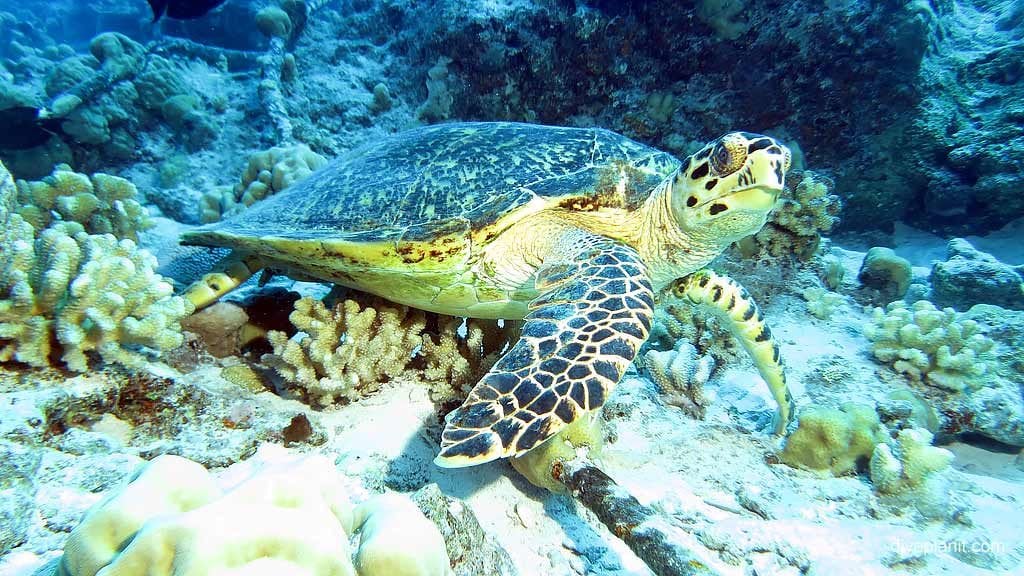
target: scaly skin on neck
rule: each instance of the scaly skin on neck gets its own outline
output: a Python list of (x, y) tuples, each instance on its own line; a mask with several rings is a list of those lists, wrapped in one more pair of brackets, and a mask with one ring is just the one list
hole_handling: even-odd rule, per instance
[(648, 267), (654, 289), (659, 290), (674, 280), (704, 267), (728, 246), (728, 242), (696, 231), (683, 231), (677, 223), (672, 208), (672, 191), (674, 179), (670, 179), (653, 191), (639, 209), (632, 211), (615, 208), (604, 208), (596, 211), (586, 212), (556, 209), (545, 209), (515, 224), (487, 247), (481, 260), (487, 263), (485, 268), (493, 271), (493, 278), (498, 284), (510, 287), (521, 287), (528, 282), (537, 268), (548, 259), (565, 253), (561, 243), (551, 241), (573, 228), (588, 231), (621, 241), (637, 250)]

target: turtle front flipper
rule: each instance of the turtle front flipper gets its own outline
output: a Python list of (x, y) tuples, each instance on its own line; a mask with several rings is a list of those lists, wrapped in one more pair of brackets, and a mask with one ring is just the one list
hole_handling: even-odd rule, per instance
[(794, 410), (793, 399), (788, 389), (781, 360), (779, 347), (764, 319), (763, 315), (745, 288), (731, 278), (720, 275), (710, 270), (704, 269), (672, 283), (668, 289), (674, 296), (686, 299), (695, 304), (707, 305), (720, 312), (721, 317), (729, 322), (729, 328), (751, 357), (760, 374), (767, 384), (778, 405), (775, 434), (784, 434)]
[(647, 338), (653, 315), (653, 293), (646, 269), (635, 250), (611, 239), (579, 231), (565, 233), (555, 252), (556, 257), (547, 259), (537, 271), (535, 285), (541, 293), (530, 305), (520, 339), (476, 385), (463, 405), (448, 416), (436, 464), (443, 467), (464, 467), (524, 453), (543, 442), (588, 411), (600, 408)]
[(252, 276), (265, 265), (260, 258), (252, 254), (242, 253), (236, 251), (229, 254), (217, 263), (212, 272), (206, 274), (183, 291), (182, 296), (193, 304), (197, 311), (211, 305), (224, 295), (236, 288)]

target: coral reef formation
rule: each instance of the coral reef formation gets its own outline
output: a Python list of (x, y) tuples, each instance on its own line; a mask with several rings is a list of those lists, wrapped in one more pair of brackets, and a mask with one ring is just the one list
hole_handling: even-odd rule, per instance
[(216, 120), (207, 110), (219, 96), (198, 89), (183, 71), (185, 67), (119, 32), (104, 32), (90, 40), (88, 54), (77, 54), (70, 46), (60, 45), (38, 48), (27, 46), (9, 61), (14, 71), (10, 79), (0, 78), (0, 102), (8, 100), (13, 104), (46, 109), (51, 118), (60, 119), (60, 135), (33, 149), (4, 152), (4, 159), (10, 162), (12, 170), (21, 178), (38, 178), (50, 172), (55, 165), (63, 162), (95, 166), (135, 158), (148, 141), (146, 137), (164, 125), (170, 128), (166, 136), (193, 152), (209, 146), (218, 135)]
[(453, 574), (445, 543), (435, 525), (425, 517), (415, 503), (406, 496), (394, 493), (389, 493), (373, 497), (355, 508), (353, 530), (360, 533), (360, 542), (355, 557), (355, 568), (359, 576), (449, 576)]
[(274, 368), (288, 381), (300, 387), (313, 402), (325, 406), (342, 399), (352, 400), (377, 389), (381, 383), (402, 373), (422, 342), (420, 334), (427, 323), (424, 312), (379, 300), (363, 303), (347, 299), (330, 309), (322, 301), (309, 297), (298, 300), (289, 319), (300, 332), (289, 338), (284, 332), (270, 331), (268, 338), (275, 352), (264, 356), (263, 361)]
[(886, 433), (874, 408), (854, 403), (845, 403), (837, 409), (833, 408), (814, 407), (807, 409), (800, 414), (798, 428), (788, 438), (780, 457), (782, 462), (792, 466), (830, 472), (837, 476), (855, 471), (858, 464), (870, 458), (877, 445), (885, 440)]
[(894, 494), (919, 487), (923, 484), (928, 476), (946, 468), (953, 459), (953, 455), (949, 450), (932, 446), (932, 434), (924, 429), (907, 428), (900, 431), (894, 446), (880, 442), (873, 451), (870, 462), (870, 477), (876, 489), (881, 493)]
[[(147, 359), (138, 348), (165, 350), (181, 345), (180, 319), (191, 312), (190, 304), (172, 294), (172, 286), (155, 273), (156, 259), (127, 238), (120, 239), (110, 234), (88, 234), (79, 222), (67, 221), (52, 222), (48, 228), (37, 229), (18, 213), (15, 188), (6, 170), (0, 164), (0, 248), (0, 361), (16, 360), (35, 366), (48, 366), (52, 357), (60, 357), (69, 369), (82, 372), (88, 369), (87, 353), (95, 351), (107, 362), (138, 366)], [(71, 195), (68, 205), (82, 198)], [(89, 210), (69, 211), (88, 214)]]
[(863, 285), (878, 291), (880, 296), (886, 303), (903, 297), (909, 288), (913, 275), (912, 267), (909, 261), (897, 255), (891, 248), (883, 247), (872, 247), (866, 254), (858, 274), (858, 279)]
[[(266, 335), (275, 352), (263, 356), (263, 362), (274, 368), (286, 381), (301, 389), (304, 395), (317, 404), (327, 405), (340, 400), (353, 400), (377, 390), (381, 384), (408, 371), (438, 385), (430, 391), (435, 400), (442, 401), (463, 397), (467, 390), (498, 358), (508, 341), (509, 334), (494, 326), (471, 320), (467, 322), (465, 331), (460, 330), (462, 319), (436, 315), (360, 294), (352, 294), (349, 298), (330, 306), (319, 300), (307, 297), (299, 300), (289, 318), (298, 331), (290, 337), (285, 332), (272, 330)], [(429, 322), (437, 325), (437, 334), (425, 332)]]
[(285, 189), (327, 163), (326, 158), (314, 152), (301, 143), (285, 147), (276, 147), (252, 154), (249, 158), (247, 166), (238, 183), (229, 189), (214, 191), (203, 196), (200, 203), (200, 220), (205, 223), (214, 222), (230, 215), (238, 213), (255, 202)]
[[(228, 491), (223, 493), (203, 466), (180, 457), (164, 455), (145, 465), (123, 486), (92, 508), (69, 536), (58, 572), (62, 576), (93, 576), (99, 573), (115, 576), (158, 574), (185, 576), (227, 571), (358, 575), (363, 576), (444, 576), (452, 573), (444, 543), (437, 529), (407, 497), (391, 494), (372, 499), (354, 510), (332, 462), (323, 456), (309, 456), (274, 465), (266, 465)], [(360, 533), (361, 541), (354, 568), (348, 543), (350, 534)]]
[(993, 340), (981, 333), (977, 322), (963, 318), (952, 308), (938, 309), (928, 301), (922, 300), (909, 305), (902, 301), (893, 302), (884, 309), (876, 308), (873, 313), (873, 321), (864, 327), (864, 333), (872, 343), (872, 352), (876, 358), (914, 381), (921, 382), (950, 391), (969, 391), (985, 386), (994, 371)]
[(1024, 265), (1015, 267), (1003, 263), (991, 255), (976, 249), (967, 241), (961, 238), (953, 238), (947, 245), (947, 260), (934, 263), (931, 274), (932, 300), (939, 306), (947, 306), (963, 311), (976, 304), (992, 304), (1011, 309), (1024, 310)]
[(679, 407), (688, 414), (696, 418), (703, 418), (706, 401), (703, 391), (704, 386), (712, 376), (716, 367), (716, 361), (712, 355), (699, 355), (696, 347), (684, 339), (679, 339), (674, 349), (669, 351), (649, 350), (644, 357), (644, 364), (655, 383), (659, 386), (662, 396), (666, 403)]
[(912, 507), (927, 519), (945, 519), (953, 515), (956, 509), (945, 472), (954, 458), (953, 452), (931, 445), (933, 436), (927, 430), (916, 428), (901, 429), (895, 440), (888, 443), (881, 443), (876, 446), (869, 462), (869, 475), (872, 483), (878, 493), (899, 507)]
[(787, 179), (786, 188), (764, 227), (757, 233), (736, 243), (744, 257), (752, 257), (763, 254), (778, 257), (792, 255), (802, 260), (808, 260), (818, 248), (822, 234), (829, 232), (839, 221), (838, 215), (842, 206), (839, 197), (832, 193), (835, 186), (831, 179), (819, 174), (806, 170), (800, 173), (790, 175)]
[(652, 326), (652, 332), (646, 345), (657, 349), (674, 350), (680, 340), (691, 343), (701, 356), (710, 355), (720, 364), (729, 362), (741, 356), (741, 349), (729, 330), (722, 326), (720, 321), (715, 315), (703, 314), (694, 306), (676, 301), (663, 303), (655, 309), (655, 321)]
[(151, 224), (146, 211), (137, 200), (137, 188), (130, 182), (122, 178), (101, 173), (90, 176), (74, 172), (68, 165), (58, 165), (52, 174), (40, 181), (17, 180), (17, 213), (37, 230), (41, 230), (51, 225), (55, 215), (66, 221), (80, 223), (88, 234), (111, 234), (120, 239), (138, 240), (137, 233), (148, 228)]
[(822, 320), (828, 320), (836, 310), (846, 305), (846, 298), (840, 294), (821, 287), (810, 287), (803, 290), (802, 295), (807, 303), (807, 307), (811, 314)]

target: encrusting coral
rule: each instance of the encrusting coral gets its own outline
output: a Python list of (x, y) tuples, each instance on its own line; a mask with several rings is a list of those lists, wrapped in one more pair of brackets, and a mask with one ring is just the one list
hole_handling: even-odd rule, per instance
[(52, 174), (40, 181), (17, 180), (17, 213), (36, 229), (41, 230), (50, 225), (56, 215), (65, 221), (78, 222), (88, 234), (111, 234), (120, 239), (126, 238), (137, 241), (137, 232), (148, 228), (151, 224), (145, 209), (137, 200), (137, 189), (129, 180), (99, 172), (90, 176), (74, 172), (68, 165), (58, 165)]
[(743, 257), (755, 257), (764, 253), (776, 257), (792, 255), (805, 260), (811, 257), (818, 248), (822, 234), (830, 231), (839, 220), (838, 215), (842, 206), (840, 198), (832, 193), (834, 185), (831, 179), (808, 170), (788, 175), (785, 189), (764, 227), (757, 233), (736, 243)]
[(15, 188), (6, 170), (0, 165), (0, 334), (0, 361), (14, 360), (39, 367), (47, 365), (58, 354), (70, 370), (86, 371), (88, 367), (87, 353), (95, 351), (107, 362), (136, 367), (147, 358), (135, 348), (142, 347), (161, 350), (177, 347), (183, 341), (178, 321), (191, 312), (191, 304), (172, 294), (172, 286), (155, 272), (156, 259), (128, 238), (119, 239), (110, 234), (89, 234), (79, 222), (52, 222), (48, 228), (38, 230), (18, 212)]
[(876, 289), (890, 301), (903, 297), (909, 288), (913, 274), (912, 267), (909, 261), (897, 255), (892, 249), (885, 247), (872, 247), (866, 254), (858, 274), (859, 281), (865, 285)]
[[(57, 573), (61, 576), (196, 576), (212, 574), (289, 574), (359, 576), (446, 576), (452, 573), (444, 542), (438, 530), (407, 497), (395, 494), (381, 495), (353, 509), (339, 476), (330, 460), (320, 454), (272, 463), (262, 462), (253, 474), (225, 493), (200, 464), (177, 456), (163, 455), (144, 465), (128, 482), (94, 506), (69, 536)], [(357, 533), (361, 540), (354, 567), (349, 538)], [(257, 453), (257, 459), (273, 450), (266, 447)]]
[(809, 408), (800, 414), (798, 428), (788, 438), (780, 457), (782, 462), (791, 466), (831, 472), (835, 477), (855, 471), (858, 461), (864, 461), (870, 458), (877, 445), (885, 440), (886, 433), (873, 407), (852, 403), (844, 403), (839, 409), (818, 407)]
[(285, 189), (327, 163), (327, 159), (313, 151), (302, 143), (286, 147), (276, 147), (252, 154), (238, 184), (232, 188), (209, 193), (202, 197), (200, 218), (203, 223), (215, 222), (227, 216), (240, 212), (255, 202)]
[(972, 320), (962, 320), (957, 312), (950, 308), (940, 310), (927, 300), (921, 300), (909, 306), (902, 301), (892, 302), (886, 309), (876, 308), (873, 314), (873, 321), (864, 327), (865, 336), (873, 342), (872, 351), (875, 357), (915, 381), (920, 381), (950, 391), (967, 391), (984, 386), (986, 378), (991, 376), (995, 368), (993, 352), (995, 342), (980, 332), (979, 324)]
[[(462, 319), (433, 314), (353, 292), (350, 297), (329, 307), (322, 301), (308, 297), (298, 300), (289, 319), (299, 331), (289, 338), (284, 332), (272, 330), (266, 335), (275, 352), (263, 356), (262, 360), (317, 404), (326, 405), (341, 400), (352, 400), (377, 390), (380, 384), (410, 371), (420, 379), (445, 385), (432, 388), (431, 395), (437, 402), (465, 395), (465, 387), (474, 383), (498, 358), (508, 341), (509, 334), (497, 327), (470, 319), (461, 329)], [(428, 324), (437, 324), (437, 334), (427, 333)]]

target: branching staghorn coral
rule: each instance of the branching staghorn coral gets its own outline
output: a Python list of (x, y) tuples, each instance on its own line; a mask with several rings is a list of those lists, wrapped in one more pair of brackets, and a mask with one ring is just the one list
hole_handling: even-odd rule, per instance
[(165, 350), (181, 345), (182, 337), (178, 321), (192, 311), (189, 303), (172, 295), (172, 286), (154, 272), (156, 259), (127, 238), (119, 239), (109, 234), (88, 234), (78, 222), (56, 222), (40, 231), (18, 213), (15, 188), (6, 170), (0, 165), (0, 332), (0, 361), (14, 360), (39, 367), (49, 365), (51, 357), (59, 355), (70, 370), (87, 371), (88, 353), (95, 351), (107, 362), (136, 366), (147, 360), (138, 347)]
[(670, 351), (648, 351), (645, 355), (645, 365), (652, 378), (659, 387), (667, 404), (680, 407), (686, 413), (696, 418), (703, 418), (706, 401), (703, 394), (703, 387), (711, 377), (716, 367), (716, 360), (710, 355), (699, 356), (695, 346), (681, 338), (677, 343), (675, 349)]
[(207, 193), (201, 200), (201, 221), (205, 223), (217, 221), (224, 217), (240, 212), (257, 201), (281, 191), (307, 176), (327, 163), (327, 159), (313, 151), (302, 143), (287, 147), (276, 147), (250, 155), (246, 170), (240, 178), (240, 182), (230, 189)]
[(971, 320), (961, 320), (960, 315), (951, 308), (937, 309), (931, 302), (921, 300), (909, 306), (902, 301), (892, 302), (885, 310), (875, 307), (872, 323), (864, 326), (864, 333), (873, 344), (872, 350), (875, 357), (915, 381), (920, 381), (949, 391), (967, 391), (984, 386), (986, 378), (990, 378), (995, 369), (993, 350), (995, 342), (980, 332), (978, 324)]
[(835, 184), (828, 178), (808, 170), (788, 176), (785, 190), (765, 226), (756, 234), (736, 243), (743, 257), (755, 257), (765, 254), (776, 257), (792, 255), (804, 260), (810, 258), (817, 249), (822, 234), (830, 231), (839, 220), (838, 215), (841, 209), (841, 199), (832, 193)]
[[(320, 405), (327, 405), (340, 400), (353, 400), (377, 390), (382, 382), (404, 375), (434, 383), (430, 395), (437, 402), (464, 397), (466, 386), (473, 384), (496, 361), (507, 344), (510, 333), (482, 321), (468, 320), (464, 333), (460, 328), (463, 319), (433, 314), (353, 292), (350, 298), (329, 307), (314, 298), (301, 298), (289, 318), (299, 331), (290, 338), (281, 331), (270, 331), (267, 336), (274, 349), (273, 354), (264, 355), (263, 361), (272, 367), (288, 382), (300, 388), (309, 399)], [(424, 332), (432, 322), (438, 327), (438, 334)]]
[(127, 239), (118, 240), (111, 235), (89, 235), (76, 223), (58, 223), (31, 240), (32, 227), (14, 214), (8, 228), (19, 229), (11, 259), (3, 258), (4, 281), (0, 281), (0, 361), (16, 360), (35, 366), (48, 366), (54, 335), (62, 351), (61, 358), (71, 370), (83, 372), (88, 368), (87, 352), (96, 351), (107, 362), (137, 367), (147, 358), (133, 349), (136, 345), (163, 351), (181, 345), (182, 337), (178, 322), (192, 310), (186, 300), (172, 296), (172, 286), (155, 273), (156, 259)]
[(63, 220), (80, 223), (88, 234), (111, 234), (120, 239), (137, 240), (137, 232), (148, 228), (151, 224), (145, 209), (136, 199), (138, 189), (130, 182), (122, 178), (101, 173), (90, 176), (72, 171), (68, 165), (58, 165), (52, 174), (40, 181), (17, 181), (17, 213), (36, 229), (41, 230), (49, 226), (56, 216)]

